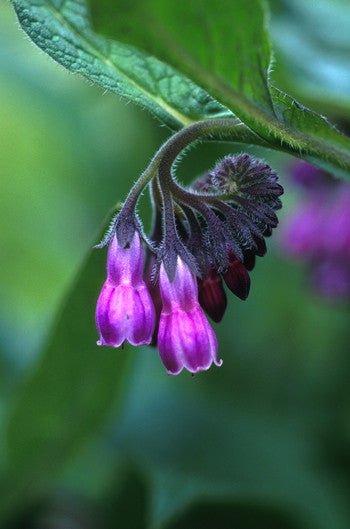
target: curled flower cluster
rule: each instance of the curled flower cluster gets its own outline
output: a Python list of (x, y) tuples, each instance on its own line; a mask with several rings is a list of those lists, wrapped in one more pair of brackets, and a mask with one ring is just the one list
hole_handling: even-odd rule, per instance
[[(177, 374), (184, 368), (193, 373), (208, 369), (213, 363), (219, 366), (223, 362), (217, 358), (218, 348), (216, 337), (203, 311), (217, 322), (223, 318), (227, 303), (223, 280), (231, 291), (242, 300), (248, 297), (250, 286), (249, 271), (253, 269), (256, 256), (263, 256), (266, 252), (265, 237), (270, 235), (278, 222), (275, 210), (282, 206), (279, 197), (283, 192), (276, 174), (269, 166), (246, 155), (225, 158), (214, 170), (198, 180), (188, 189), (179, 186), (172, 175), (172, 166), (176, 157), (193, 139), (192, 128), (170, 141), (169, 146), (160, 153), (155, 173), (145, 173), (151, 185), (154, 218), (151, 236), (145, 237), (134, 209), (143, 186), (137, 182), (114, 221), (108, 234), (99, 247), (109, 244), (106, 280), (97, 303), (96, 320), (100, 338), (98, 344), (118, 347), (126, 341), (134, 345), (149, 344), (158, 345), (161, 358), (169, 374)], [(144, 251), (142, 239), (147, 247)]]
[(323, 296), (332, 299), (350, 299), (350, 184), (336, 181), (326, 172), (305, 162), (298, 162), (292, 169), (291, 174), (293, 182), (303, 189), (303, 197), (296, 208), (287, 217), (282, 227), (280, 240), (282, 248), (290, 256), (306, 261), (309, 266), (309, 280), (313, 288)]

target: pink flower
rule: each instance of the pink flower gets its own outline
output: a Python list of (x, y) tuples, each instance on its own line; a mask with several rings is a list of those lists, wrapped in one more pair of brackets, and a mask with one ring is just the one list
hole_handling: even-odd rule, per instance
[(129, 247), (121, 248), (115, 235), (112, 239), (109, 246), (107, 262), (107, 278), (99, 297), (96, 310), (96, 322), (100, 337), (97, 345), (107, 345), (117, 347), (127, 341), (133, 345), (150, 344), (155, 325), (155, 310), (152, 300), (142, 276), (143, 270), (143, 250), (139, 235), (136, 231)]
[(169, 374), (177, 374), (184, 368), (193, 373), (208, 369), (213, 362), (219, 366), (223, 363), (217, 360), (217, 342), (216, 337), (198, 302), (197, 278), (178, 255), (174, 280), (170, 282), (162, 262), (159, 276), (161, 296), (163, 303), (163, 308), (160, 318), (158, 341), (158, 345), (161, 358)]

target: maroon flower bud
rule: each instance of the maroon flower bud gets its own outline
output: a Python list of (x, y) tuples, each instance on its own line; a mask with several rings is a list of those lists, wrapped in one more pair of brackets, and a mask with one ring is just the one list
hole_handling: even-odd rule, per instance
[(238, 297), (242, 300), (246, 300), (249, 294), (250, 288), (250, 277), (244, 265), (229, 252), (229, 263), (227, 271), (222, 274), (226, 284), (229, 289)]
[(218, 323), (221, 321), (225, 312), (227, 304), (227, 298), (222, 284), (222, 280), (219, 274), (210, 265), (207, 277), (203, 280), (197, 278), (198, 286), (198, 296), (201, 307), (205, 310), (212, 320)]

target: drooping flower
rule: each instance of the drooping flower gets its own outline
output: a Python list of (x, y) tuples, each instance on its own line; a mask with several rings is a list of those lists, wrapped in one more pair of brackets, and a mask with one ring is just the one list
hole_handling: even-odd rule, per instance
[(100, 337), (97, 345), (106, 345), (118, 347), (126, 341), (133, 345), (150, 344), (155, 326), (155, 312), (154, 305), (142, 276), (143, 272), (143, 250), (139, 234), (135, 231), (132, 242), (124, 248), (120, 247), (116, 235), (112, 238), (109, 246), (107, 262), (107, 278), (99, 297), (96, 310), (96, 322)]
[(162, 262), (159, 277), (163, 307), (160, 319), (158, 338), (158, 345), (161, 358), (169, 374), (177, 374), (184, 368), (193, 373), (208, 369), (213, 362), (219, 366), (223, 363), (217, 360), (217, 342), (216, 337), (198, 302), (197, 278), (179, 256), (177, 259), (175, 277), (171, 282)]

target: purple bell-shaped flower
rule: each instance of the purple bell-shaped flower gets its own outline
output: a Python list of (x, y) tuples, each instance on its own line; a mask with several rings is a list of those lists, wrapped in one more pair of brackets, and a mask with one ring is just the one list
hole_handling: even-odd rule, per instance
[(161, 358), (169, 374), (177, 374), (184, 368), (193, 373), (208, 369), (213, 362), (219, 366), (223, 363), (217, 360), (217, 342), (216, 337), (198, 302), (198, 291), (196, 277), (179, 256), (177, 262), (174, 280), (170, 281), (163, 265), (161, 263), (159, 279), (163, 307), (160, 319), (158, 338), (158, 345)]
[(155, 309), (149, 292), (143, 279), (143, 250), (139, 234), (136, 230), (134, 236), (129, 246), (122, 248), (118, 243), (116, 235), (112, 239), (109, 246), (107, 262), (107, 278), (99, 297), (96, 310), (96, 321), (100, 339), (96, 344), (118, 347), (126, 341), (133, 345), (143, 345), (151, 342), (155, 324)]

